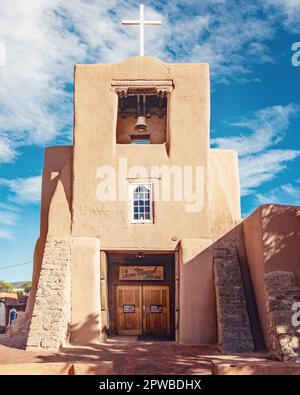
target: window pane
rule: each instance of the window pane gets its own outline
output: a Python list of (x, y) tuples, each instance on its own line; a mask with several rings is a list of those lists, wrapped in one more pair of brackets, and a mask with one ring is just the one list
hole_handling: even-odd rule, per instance
[(142, 221), (145, 220), (150, 220), (151, 218), (151, 209), (150, 205), (151, 199), (150, 190), (149, 186), (141, 185), (137, 185), (133, 190), (133, 219)]

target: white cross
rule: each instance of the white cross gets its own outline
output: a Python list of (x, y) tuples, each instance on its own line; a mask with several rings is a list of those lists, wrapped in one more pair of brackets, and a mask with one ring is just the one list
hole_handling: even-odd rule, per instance
[(145, 21), (144, 18), (144, 4), (140, 4), (140, 19), (138, 20), (123, 20), (122, 23), (124, 25), (139, 25), (140, 27), (140, 56), (144, 56), (144, 26), (147, 25), (160, 25), (163, 23), (160, 21)]

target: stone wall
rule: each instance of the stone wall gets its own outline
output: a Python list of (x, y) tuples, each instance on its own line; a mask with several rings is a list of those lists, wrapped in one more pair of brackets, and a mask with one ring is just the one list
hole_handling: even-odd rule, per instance
[(31, 350), (42, 349), (52, 351), (56, 351), (67, 342), (68, 336), (68, 327), (70, 322), (71, 304), (70, 246), (70, 238), (62, 239), (48, 238), (46, 244), (38, 286), (34, 308), (26, 348)]
[(217, 309), (218, 337), (218, 346), (223, 353), (241, 353), (254, 351), (254, 347), (249, 319), (240, 269), (237, 253), (234, 242), (230, 241), (219, 241), (214, 244), (214, 275)]
[(296, 284), (296, 280), (293, 272), (275, 271), (274, 272), (265, 273), (265, 286), (266, 304), (268, 327), (269, 346), (274, 354), (283, 361), (291, 361), (300, 362), (300, 327), (294, 327), (292, 324), (292, 316), (295, 312), (291, 309), (294, 302), (300, 302), (300, 291)]

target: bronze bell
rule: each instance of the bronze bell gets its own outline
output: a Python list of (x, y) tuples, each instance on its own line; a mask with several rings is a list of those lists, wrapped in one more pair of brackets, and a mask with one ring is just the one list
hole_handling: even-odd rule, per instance
[(150, 129), (146, 122), (146, 117), (142, 116), (139, 116), (135, 125), (134, 128), (137, 131), (143, 132)]

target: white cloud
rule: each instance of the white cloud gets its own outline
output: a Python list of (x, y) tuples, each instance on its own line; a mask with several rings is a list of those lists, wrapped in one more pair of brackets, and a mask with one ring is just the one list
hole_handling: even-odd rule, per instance
[[(121, 60), (136, 53), (138, 36), (135, 28), (123, 29), (120, 23), (122, 17), (131, 16), (138, 12), (135, 1), (99, 0), (73, 0), (68, 2), (61, 0), (29, 0), (25, 1), (11, 0), (8, 5), (3, 5), (0, 15), (0, 42), (6, 46), (6, 66), (0, 68), (0, 162), (13, 161), (20, 146), (33, 144), (42, 145), (47, 144), (57, 138), (64, 141), (71, 139), (72, 121), (72, 93), (69, 88), (73, 82), (73, 68), (75, 63), (94, 62), (113, 62)], [(148, 7), (148, 17), (157, 16), (153, 10)]]
[[(223, 148), (229, 148), (237, 150), (240, 156), (241, 157), (246, 155), (258, 153), (266, 149), (275, 145), (284, 139), (288, 129), (292, 117), (298, 113), (300, 109), (300, 107), (292, 103), (285, 106), (279, 105), (266, 108), (258, 111), (250, 118), (243, 119), (239, 121), (230, 123), (231, 126), (242, 129), (244, 133), (240, 135), (226, 138), (227, 137), (216, 138), (211, 141), (214, 143)], [(249, 134), (244, 134), (247, 130)]]
[(0, 136), (0, 162), (6, 163), (14, 160), (16, 156), (16, 153), (13, 147), (12, 146), (12, 141), (11, 141), (4, 136), (2, 136), (2, 139)]
[[(9, 162), (15, 160), (20, 146), (33, 144), (44, 145), (56, 140), (65, 141), (71, 139), (72, 121), (72, 93), (69, 89), (73, 81), (73, 65), (77, 63), (117, 62), (138, 53), (138, 34), (137, 27), (122, 27), (121, 20), (139, 17), (138, 3), (134, 0), (38, 0), (12, 0), (7, 4), (0, 0), (3, 5), (0, 15), (0, 42), (4, 44), (6, 49), (6, 67), (0, 67), (0, 162)], [(251, 79), (251, 68), (254, 63), (271, 61), (266, 43), (275, 33), (277, 28), (273, 19), (269, 14), (260, 15), (261, 3), (240, 0), (238, 8), (235, 0), (204, 0), (200, 2), (193, 0), (156, 1), (150, 0), (145, 7), (146, 18), (163, 20), (163, 27), (146, 27), (146, 53), (170, 61), (210, 62), (213, 80), (226, 82), (231, 79)]]
[(0, 239), (12, 240), (14, 239), (14, 235), (12, 231), (10, 229), (0, 228)]
[[(67, 2), (63, 0), (29, 0), (25, 1), (11, 0), (8, 6), (1, 0), (3, 5), (0, 15), (0, 42), (6, 46), (6, 67), (0, 67), (0, 162), (13, 162), (18, 156), (20, 146), (33, 144), (42, 145), (51, 143), (56, 140), (65, 142), (71, 139), (72, 121), (72, 99), (73, 65), (77, 63), (104, 63), (117, 62), (138, 53), (138, 27), (122, 27), (121, 20), (139, 17), (138, 3), (134, 0), (71, 0)], [(279, 18), (286, 24), (294, 23), (300, 0), (272, 0), (252, 2), (241, 0), (238, 7), (235, 0), (204, 0), (200, 2), (193, 0), (156, 1), (150, 0), (146, 5), (146, 18), (163, 20), (162, 27), (146, 27), (146, 53), (168, 61), (209, 62), (213, 81), (227, 82), (233, 79), (241, 81), (251, 78), (253, 64), (272, 61), (267, 45), (280, 27)], [(252, 193), (256, 187), (269, 180), (285, 168), (285, 163), (299, 155), (297, 151), (270, 151), (271, 147), (283, 139), (292, 115), (299, 110), (293, 103), (287, 106), (275, 106), (259, 111), (250, 119), (243, 119), (231, 126), (242, 129), (243, 133), (236, 137), (214, 139), (217, 146), (235, 148), (240, 152), (240, 157), (243, 193)], [(40, 198), (40, 178), (1, 180), (10, 190), (9, 200), (17, 203), (37, 203)], [(272, 14), (271, 9), (276, 11), (276, 17)]]
[(286, 169), (286, 163), (296, 158), (300, 155), (300, 151), (296, 150), (282, 149), (271, 149), (277, 144), (282, 141), (285, 137), (292, 118), (299, 113), (300, 108), (292, 103), (285, 106), (279, 105), (265, 108), (254, 113), (250, 118), (246, 118), (230, 124), (234, 128), (240, 132), (239, 136), (234, 136), (212, 139), (212, 143), (221, 148), (230, 148), (238, 151), (241, 182), (241, 189), (242, 195), (247, 195), (255, 192), (255, 189), (264, 183), (273, 179), (281, 172)]
[(11, 226), (15, 225), (18, 219), (18, 215), (17, 214), (13, 212), (0, 210), (0, 224), (2, 225), (6, 225)]
[(300, 31), (300, 0), (263, 0), (263, 5), (268, 7), (269, 6), (273, 7), (273, 11), (275, 10), (279, 14), (278, 17), (283, 19), (283, 23), (286, 29), (295, 33)]
[[(272, 61), (267, 45), (268, 40), (272, 38), (276, 30), (272, 20), (268, 15), (258, 15), (262, 9), (259, 2), (240, 1), (238, 6), (235, 0), (218, 1), (204, 0), (200, 2), (192, 1), (174, 1), (165, 8), (169, 15), (169, 22), (165, 27), (165, 45), (173, 59), (181, 61), (183, 60), (195, 62), (208, 62), (211, 68), (212, 78), (216, 81), (227, 82), (233, 79), (241, 81), (253, 78), (250, 74), (253, 64)], [(183, 6), (188, 7), (183, 10)]]
[(264, 194), (256, 194), (256, 200), (258, 204), (264, 204), (268, 203), (281, 204), (296, 205), (300, 205), (300, 185), (285, 184), (271, 190)]
[(7, 190), (6, 197), (6, 201), (0, 202), (0, 239), (5, 239), (9, 240), (14, 238), (14, 236), (12, 228), (18, 223), (20, 215), (20, 209), (18, 205), (36, 204), (40, 202), (41, 188), (41, 179), (40, 175), (35, 177), (23, 178), (10, 179), (12, 180), (4, 179), (0, 179), (0, 187)]
[(14, 239), (14, 235), (12, 229), (18, 222), (19, 220), (18, 207), (13, 204), (2, 202), (0, 202), (0, 239)]
[(0, 201), (0, 209), (7, 210), (12, 212), (16, 212), (15, 213), (19, 211), (18, 205), (17, 207), (16, 205), (11, 203), (3, 202)]
[(32, 204), (39, 203), (41, 194), (41, 176), (34, 176), (36, 177), (23, 178), (19, 178), (10, 180), (4, 179), (0, 179), (0, 185), (7, 187), (10, 193), (7, 198), (10, 201), (19, 204)]
[(239, 162), (241, 183), (241, 192), (242, 196), (253, 194), (256, 188), (268, 181), (272, 180), (281, 172), (285, 170), (287, 166), (287, 162), (291, 161), (300, 156), (300, 151), (292, 150), (270, 150), (257, 155), (242, 157)]

